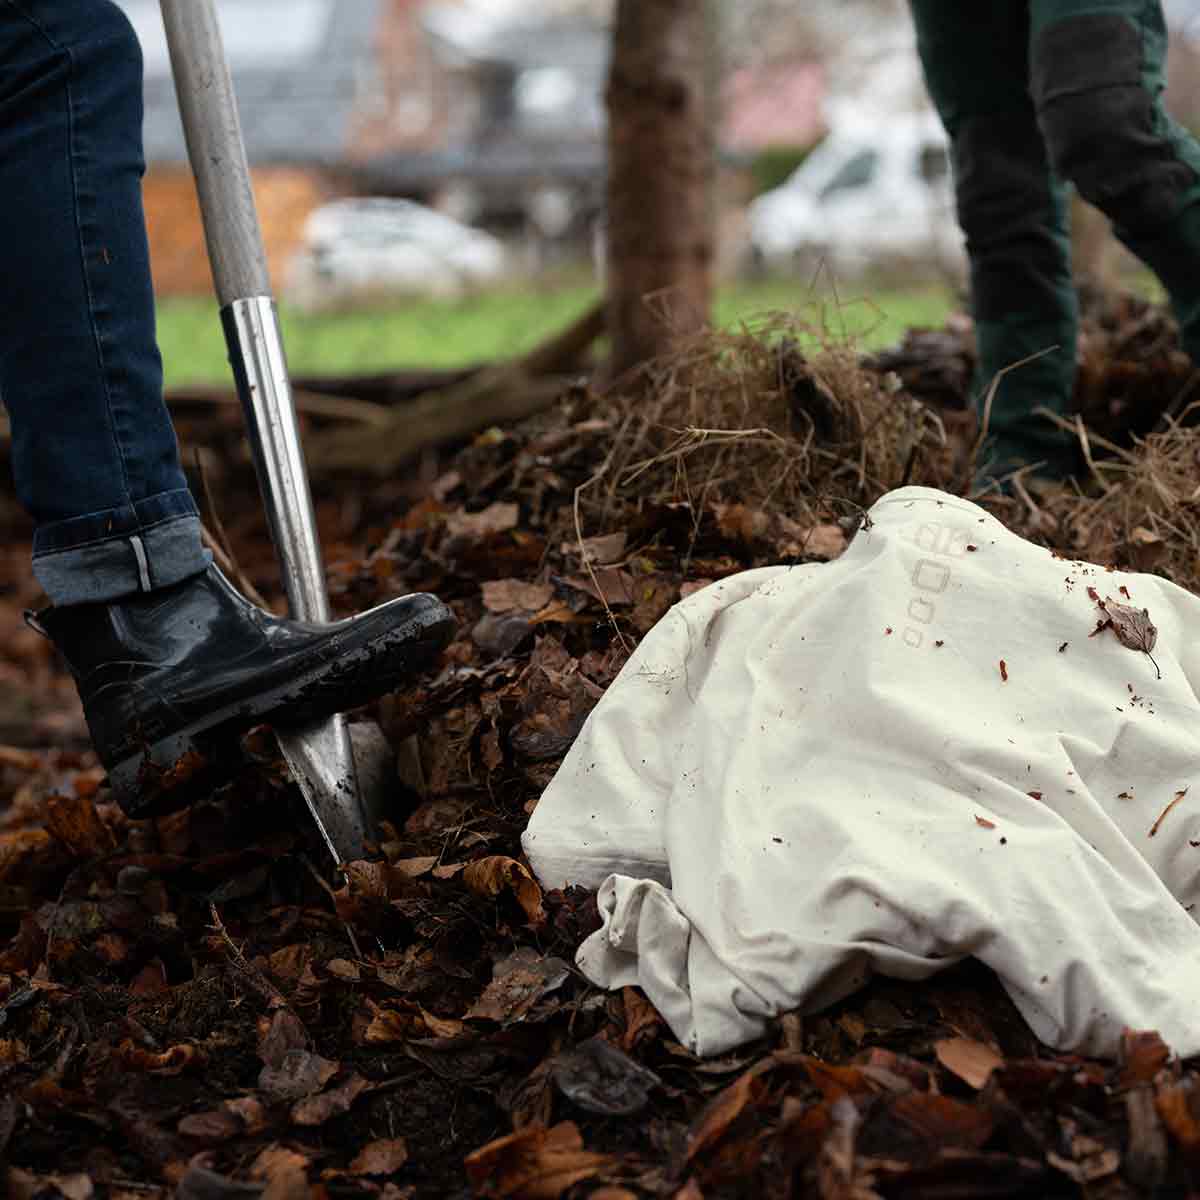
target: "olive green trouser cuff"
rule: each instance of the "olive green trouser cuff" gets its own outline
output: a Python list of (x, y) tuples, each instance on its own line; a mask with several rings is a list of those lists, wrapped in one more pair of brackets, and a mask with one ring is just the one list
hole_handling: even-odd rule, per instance
[(1065, 179), (1109, 216), (1120, 239), (1159, 275), (1172, 300), (1187, 351), (1200, 360), (1200, 146), (1165, 114), (1162, 104), (1166, 34), (1160, 0), (997, 0), (984, 6), (945, 0), (911, 0), (928, 89), (951, 138), (957, 203), (971, 262), (971, 292), (978, 339), (977, 403), (995, 385), (989, 429), (994, 457), (1003, 461), (1047, 460), (1050, 472), (1067, 473), (1074, 456), (1070, 436), (1033, 414), (1040, 408), (1066, 413), (1074, 388), (1077, 306), (1072, 281)]

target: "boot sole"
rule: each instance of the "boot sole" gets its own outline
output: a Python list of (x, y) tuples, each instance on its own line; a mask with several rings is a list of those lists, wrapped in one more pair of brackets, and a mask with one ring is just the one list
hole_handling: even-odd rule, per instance
[[(112, 795), (131, 818), (144, 819), (182, 808), (221, 785), (245, 762), (240, 747), (241, 736), (255, 724), (270, 724), (272, 715), (287, 710), (287, 728), (305, 726), (347, 708), (358, 707), (402, 686), (411, 676), (430, 664), (451, 639), (456, 625), (452, 612), (441, 602), (434, 602), (400, 626), (338, 659), (324, 662), (279, 686), (205, 714), (202, 718), (149, 744), (114, 764), (107, 772)], [(365, 659), (372, 662), (370, 684), (355, 692), (352, 701), (345, 702), (345, 677), (354, 674)]]

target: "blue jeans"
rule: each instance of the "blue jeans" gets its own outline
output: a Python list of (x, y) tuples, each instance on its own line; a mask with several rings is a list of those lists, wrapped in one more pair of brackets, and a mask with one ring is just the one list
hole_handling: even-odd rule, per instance
[(18, 497), (36, 522), (33, 569), (40, 583), (56, 606), (102, 601), (166, 586), (205, 569), (211, 558), (202, 545), (198, 513), (180, 466), (176, 439), (162, 396), (162, 366), (156, 342), (153, 294), (142, 204), (142, 66), (140, 46), (126, 16), (109, 0), (0, 0), (0, 392), (12, 426), (12, 461)]

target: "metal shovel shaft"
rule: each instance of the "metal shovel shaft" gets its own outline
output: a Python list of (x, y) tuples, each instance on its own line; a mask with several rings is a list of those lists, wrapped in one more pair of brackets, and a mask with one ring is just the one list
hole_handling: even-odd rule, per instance
[[(246, 419), (255, 465), (292, 617), (317, 622), (328, 621), (329, 608), (315, 520), (278, 317), (274, 303), (234, 92), (213, 0), (160, 0), (183, 125), (198, 192), (210, 262), (230, 359)], [(339, 862), (361, 856), (366, 829), (345, 719), (339, 716), (302, 731), (280, 731), (280, 742), (328, 848)]]

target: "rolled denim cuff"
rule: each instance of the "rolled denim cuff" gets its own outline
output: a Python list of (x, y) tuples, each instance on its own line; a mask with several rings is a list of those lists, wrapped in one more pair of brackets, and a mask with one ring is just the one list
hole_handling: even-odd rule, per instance
[(154, 496), (129, 506), (59, 522), (37, 529), (34, 541), (33, 572), (54, 606), (105, 602), (166, 587), (207, 569), (213, 558), (202, 544), (200, 519), (189, 491), (183, 489)]

